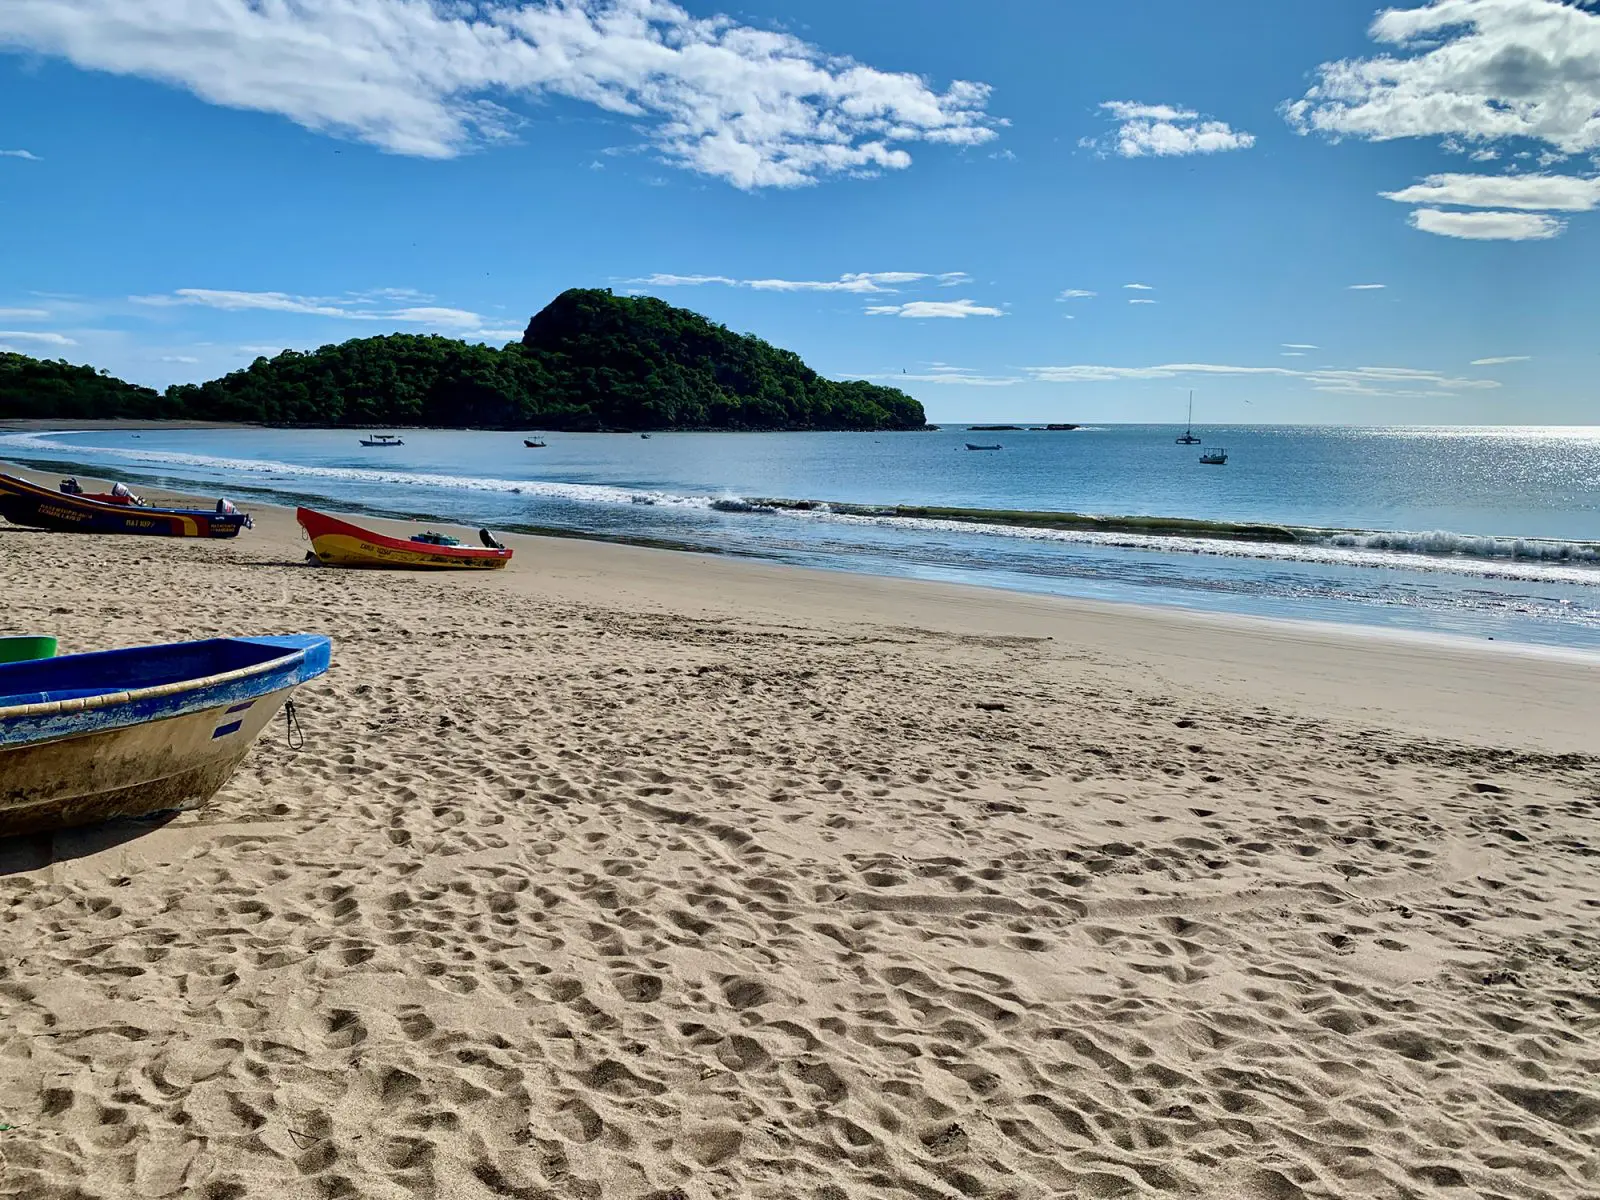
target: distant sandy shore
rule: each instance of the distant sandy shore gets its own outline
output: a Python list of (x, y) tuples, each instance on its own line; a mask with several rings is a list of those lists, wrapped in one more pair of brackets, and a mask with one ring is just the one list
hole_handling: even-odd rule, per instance
[(231, 543), (47, 534), (0, 524), (0, 632), (54, 632), (66, 651), (234, 633), (321, 631), (334, 637), (334, 670), (297, 697), (307, 746), (292, 752), (274, 725), (211, 807), (154, 829), (94, 829), (0, 847), (0, 1196), (787, 1198), (1149, 1196), (1588, 1196), (1600, 1191), (1600, 733), (1600, 662), (1593, 656), (919, 584), (578, 540), (515, 537), (508, 571), (455, 577), (309, 568), (291, 511), (252, 505), (258, 526)]

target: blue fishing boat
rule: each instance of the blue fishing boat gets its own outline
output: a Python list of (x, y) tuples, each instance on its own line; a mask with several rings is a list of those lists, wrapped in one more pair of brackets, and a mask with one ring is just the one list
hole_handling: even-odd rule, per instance
[(0, 665), (0, 837), (87, 824), (108, 819), (199, 807), (225, 783), (268, 722), (283, 707), (293, 689), (329, 669), (330, 641), (320, 634), (212, 639), (73, 655)]

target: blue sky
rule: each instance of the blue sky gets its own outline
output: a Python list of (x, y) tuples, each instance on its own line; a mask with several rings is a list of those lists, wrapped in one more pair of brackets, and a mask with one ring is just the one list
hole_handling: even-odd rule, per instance
[(797, 351), (823, 373), (895, 382), (923, 400), (932, 419), (1173, 420), (1191, 387), (1205, 421), (1594, 423), (1600, 407), (1600, 10), (1573, 0), (1436, 0), (1384, 12), (1371, 3), (1002, 4), (893, 0), (728, 7), (637, 0), (471, 5), (434, 0), (6, 0), (0, 7), (0, 347), (90, 363), (150, 385), (210, 377), (269, 353), (399, 329), (507, 341), (560, 289), (589, 285), (655, 294)]

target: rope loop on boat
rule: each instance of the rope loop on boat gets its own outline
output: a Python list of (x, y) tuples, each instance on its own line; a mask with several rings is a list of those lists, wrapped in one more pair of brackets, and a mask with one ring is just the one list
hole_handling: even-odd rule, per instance
[(305, 746), (305, 736), (299, 722), (295, 702), (291, 699), (285, 702), (284, 708), (286, 732), (286, 742), (290, 749), (298, 751)]

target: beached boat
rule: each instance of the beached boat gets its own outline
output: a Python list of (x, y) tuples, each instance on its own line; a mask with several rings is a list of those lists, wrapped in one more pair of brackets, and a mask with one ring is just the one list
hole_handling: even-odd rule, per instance
[(376, 435), (371, 439), (365, 438), (359, 439), (362, 446), (371, 447), (404, 446), (404, 440), (395, 435)]
[(297, 509), (297, 519), (311, 542), (316, 559), (325, 566), (364, 568), (453, 569), (494, 569), (504, 567), (512, 557), (513, 551), (500, 545), (487, 530), (480, 530), (481, 548), (383, 535), (332, 516), (302, 507)]
[(1003, 449), (1000, 444), (985, 445), (981, 444), (965, 443), (966, 450), (971, 451), (997, 451)]
[(132, 497), (94, 495), (55, 491), (6, 474), (0, 474), (0, 516), (17, 525), (56, 530), (191, 537), (230, 538), (253, 525), (249, 516), (235, 511), (168, 509), (137, 504)]
[(294, 688), (328, 670), (330, 639), (316, 634), (281, 637), (230, 638), (121, 649), (0, 665), (0, 837), (199, 806), (209, 799), (231, 775), (269, 720), (280, 710)]
[(1207, 448), (1202, 451), (1199, 458), (1199, 462), (1204, 465), (1226, 465), (1228, 458), (1226, 448)]

